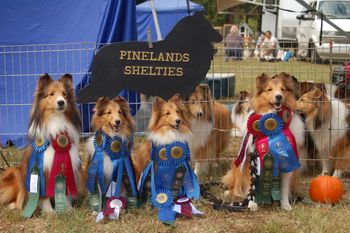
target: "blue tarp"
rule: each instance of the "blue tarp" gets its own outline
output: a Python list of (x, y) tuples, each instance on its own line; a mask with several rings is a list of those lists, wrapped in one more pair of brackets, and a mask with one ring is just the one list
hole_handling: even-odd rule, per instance
[[(1, 0), (0, 5), (0, 143), (4, 144), (7, 139), (13, 140), (16, 146), (24, 146), (27, 142), (26, 135), (30, 110), (37, 78), (44, 73), (49, 73), (55, 80), (65, 73), (72, 73), (77, 89), (86, 86), (90, 77), (89, 72), (94, 53), (98, 50), (101, 44), (120, 41), (133, 41), (137, 39), (135, 7), (135, 0), (86, 0), (82, 1), (76, 0), (38, 0), (34, 1), (22, 0)], [(90, 118), (91, 106), (84, 105), (81, 109), (84, 131), (88, 131)], [(139, 95), (133, 92), (124, 92), (124, 96), (129, 97), (130, 103), (139, 100)]]
[[(163, 39), (170, 31), (177, 22), (184, 17), (188, 16), (188, 12), (186, 0), (154, 0), (155, 6), (157, 13), (161, 34)], [(156, 32), (155, 28), (152, 14), (150, 1), (146, 1), (136, 6), (137, 26), (138, 41), (147, 41), (147, 28), (150, 27), (151, 29), (153, 42), (157, 40)], [(191, 13), (203, 10), (203, 6), (197, 4), (190, 1), (190, 7)]]

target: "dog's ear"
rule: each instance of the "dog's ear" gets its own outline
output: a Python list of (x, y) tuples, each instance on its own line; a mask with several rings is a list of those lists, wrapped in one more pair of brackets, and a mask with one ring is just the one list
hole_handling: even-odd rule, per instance
[(125, 113), (129, 112), (130, 111), (128, 101), (124, 98), (120, 96), (118, 96), (114, 98), (113, 101), (117, 103), (122, 108)]
[(295, 83), (295, 81), (291, 75), (287, 73), (283, 72), (279, 74), (279, 76), (281, 80), (284, 84), (285, 86), (289, 91), (293, 91), (296, 86), (297, 88), (298, 82), (297, 80)]
[(181, 95), (177, 93), (178, 94), (176, 94), (168, 100), (170, 101), (168, 102), (172, 102), (176, 104), (182, 104), (182, 99)]
[(153, 104), (153, 111), (155, 111), (159, 112), (164, 104), (166, 103), (166, 101), (160, 97), (156, 97), (156, 98)]
[(98, 115), (102, 115), (103, 113), (103, 108), (108, 104), (110, 100), (109, 101), (108, 97), (101, 97), (96, 101), (96, 105), (94, 109), (94, 112), (98, 114)]
[(324, 99), (324, 92), (318, 88), (316, 86), (313, 91), (314, 93), (313, 97), (313, 101), (320, 101)]
[(200, 84), (196, 87), (196, 91), (200, 93), (201, 93), (202, 96), (203, 94), (204, 100), (211, 100), (212, 98), (210, 87), (208, 84)]
[(153, 104), (151, 117), (149, 123), (148, 127), (151, 132), (155, 127), (157, 125), (158, 119), (159, 119), (162, 107), (166, 102), (165, 100), (157, 96)]
[(270, 78), (266, 73), (262, 73), (261, 75), (256, 78), (256, 89), (258, 94), (262, 92), (264, 88), (264, 86), (266, 83)]
[(37, 85), (38, 89), (41, 89), (46, 86), (53, 82), (53, 80), (46, 72), (45, 74), (39, 77)]
[(63, 84), (68, 86), (69, 87), (73, 87), (73, 78), (71, 74), (66, 73), (66, 74), (63, 75), (59, 80), (59, 82), (63, 83)]
[(242, 91), (240, 91), (239, 96), (238, 95), (240, 101), (246, 100), (247, 97), (251, 97), (251, 95), (248, 91), (244, 90)]

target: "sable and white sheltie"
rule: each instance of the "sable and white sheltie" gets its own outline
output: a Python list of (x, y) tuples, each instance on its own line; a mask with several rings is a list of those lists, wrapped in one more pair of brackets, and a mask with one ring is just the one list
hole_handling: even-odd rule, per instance
[[(298, 104), (298, 110), (305, 114), (306, 120), (306, 127), (309, 131), (314, 141), (316, 147), (321, 157), (322, 167), (322, 174), (326, 173), (330, 174), (332, 167), (332, 163), (329, 159), (332, 148), (340, 138), (344, 137), (347, 131), (347, 123), (346, 119), (347, 115), (347, 108), (345, 103), (335, 98), (331, 98), (322, 90), (316, 88), (300, 97)], [(341, 176), (341, 171), (337, 169), (334, 173), (335, 176)], [(337, 147), (338, 153), (342, 150), (340, 145), (345, 142), (338, 144)], [(341, 163), (340, 159), (337, 163)]]
[(148, 127), (150, 131), (150, 134), (145, 142), (140, 145), (132, 154), (134, 165), (135, 170), (135, 174), (137, 181), (138, 181), (143, 170), (150, 160), (152, 142), (157, 145), (162, 145), (169, 144), (176, 141), (184, 142), (188, 142), (193, 134), (190, 129), (190, 125), (185, 116), (185, 107), (179, 95), (175, 95), (168, 101), (163, 100), (158, 96), (153, 104), (151, 118)]
[[(261, 115), (272, 112), (279, 112), (282, 108), (283, 105), (295, 111), (297, 104), (293, 91), (294, 87), (293, 81), (291, 76), (286, 77), (283, 75), (279, 75), (272, 78), (263, 73), (262, 75), (257, 77), (256, 82), (256, 90), (254, 96), (251, 100), (251, 107), (254, 112)], [(245, 197), (248, 193), (250, 186), (250, 175), (249, 160), (247, 160), (237, 168), (233, 162), (232, 167), (222, 179), (223, 182), (228, 188), (227, 194), (232, 194)], [(291, 193), (291, 187), (293, 178), (295, 178), (295, 171), (287, 173), (282, 173), (281, 184), (281, 196), (282, 194), (281, 207), (284, 209), (290, 210), (291, 206), (289, 202), (289, 197)], [(302, 120), (296, 115), (294, 113), (289, 127), (295, 137), (297, 146), (301, 148), (304, 144), (304, 126)], [(249, 144), (247, 148), (248, 152), (252, 152), (253, 146)], [(242, 171), (241, 166), (243, 166)]]
[(251, 112), (251, 108), (250, 103), (251, 105), (252, 94), (247, 91), (241, 91), (236, 97), (237, 101), (233, 106), (231, 114), (231, 118), (234, 128), (238, 129), (239, 130), (239, 134), (236, 133), (238, 132), (235, 132), (235, 136), (242, 136), (242, 135), (246, 130), (246, 122)]
[[(92, 119), (91, 124), (93, 131), (101, 130), (112, 139), (115, 136), (119, 136), (123, 141), (132, 139), (135, 125), (134, 121), (131, 114), (128, 102), (122, 97), (119, 96), (111, 100), (106, 97), (101, 97), (97, 100)], [(113, 167), (112, 162), (108, 154), (104, 153), (103, 169), (104, 173), (104, 181), (107, 189), (112, 179)], [(91, 160), (95, 152), (94, 141), (94, 137), (90, 137), (87, 142), (86, 149), (90, 159)]]
[[(75, 103), (75, 96), (72, 78), (70, 74), (63, 75), (59, 80), (54, 81), (47, 73), (39, 78), (35, 93), (35, 97), (30, 116), (28, 135), (29, 139), (32, 140), (38, 137), (43, 137), (44, 139), (53, 140), (61, 133), (65, 133), (70, 140), (71, 146), (69, 153), (75, 180), (73, 181), (76, 185), (77, 189), (82, 192), (84, 189), (84, 185), (81, 181), (80, 162), (78, 150), (79, 142), (79, 134), (81, 126), (81, 122), (79, 113), (76, 108)], [(22, 209), (27, 193), (24, 183), (28, 164), (32, 151), (32, 147), (28, 146), (24, 153), (22, 163), (17, 167), (8, 168), (1, 176), (0, 181), (0, 204), (4, 205), (8, 203), (10, 208)], [(53, 167), (55, 151), (51, 143), (44, 152), (43, 160), (46, 188), (48, 181), (52, 166)], [(46, 197), (40, 197), (39, 206), (44, 212), (49, 212), (53, 211), (51, 204), (50, 199)], [(67, 206), (71, 207), (70, 197), (68, 195), (67, 200)]]
[(226, 107), (218, 102), (213, 100), (210, 88), (207, 84), (201, 84), (197, 86), (195, 91), (186, 99), (185, 104), (187, 111), (186, 117), (188, 117), (193, 135), (189, 142), (190, 147), (193, 157), (196, 161), (195, 170), (196, 175), (200, 178), (208, 174), (208, 163), (209, 159), (214, 159), (219, 158), (220, 154), (224, 151), (228, 144), (232, 127), (229, 110)]

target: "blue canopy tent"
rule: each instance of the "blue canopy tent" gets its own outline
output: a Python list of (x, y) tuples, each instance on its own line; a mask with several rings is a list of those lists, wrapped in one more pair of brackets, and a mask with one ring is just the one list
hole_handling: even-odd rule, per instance
[[(132, 41), (137, 39), (135, 7), (135, 0), (87, 0), (83, 1), (73, 0), (54, 0), (50, 1), (44, 0), (31, 1), (23, 0), (2, 0), (0, 4), (0, 138), (1, 145), (10, 139), (18, 146), (24, 146), (27, 142), (26, 135), (30, 110), (36, 83), (39, 76), (44, 73), (49, 73), (55, 80), (65, 73), (73, 74), (74, 83), (78, 90), (88, 84), (90, 77), (90, 67), (94, 55), (103, 44), (120, 41)], [(83, 123), (83, 130), (88, 132), (91, 112), (91, 105), (80, 106)], [(140, 97), (137, 93), (124, 91), (121, 95), (128, 98), (130, 102), (137, 103)], [(133, 110), (137, 110), (135, 104)]]
[[(161, 34), (163, 38), (168, 34), (173, 27), (179, 20), (188, 15), (188, 11), (187, 4), (186, 0), (154, 0), (156, 10), (158, 18)], [(157, 37), (152, 14), (152, 10), (151, 6), (150, 1), (146, 1), (136, 6), (137, 27), (138, 41), (147, 41), (147, 28), (150, 27), (151, 29), (153, 42), (157, 40)], [(190, 1), (190, 8), (191, 12), (195, 12), (200, 11), (204, 9), (201, 5), (194, 3)]]

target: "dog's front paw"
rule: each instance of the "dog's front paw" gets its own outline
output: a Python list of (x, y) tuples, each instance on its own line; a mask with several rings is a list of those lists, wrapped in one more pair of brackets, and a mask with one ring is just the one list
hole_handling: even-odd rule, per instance
[(230, 190), (226, 190), (224, 193), (224, 196), (227, 197), (231, 196), (231, 194), (232, 194)]
[(340, 170), (335, 170), (333, 174), (333, 178), (334, 177), (341, 179), (342, 177), (343, 172)]
[(8, 206), (8, 209), (12, 210), (16, 209), (16, 203), (15, 202), (11, 202)]
[(281, 208), (285, 210), (290, 211), (292, 210), (292, 206), (290, 205), (289, 201), (281, 201)]
[(248, 206), (248, 208), (252, 211), (257, 211), (258, 209), (258, 204), (257, 203), (253, 201), (249, 201)]

